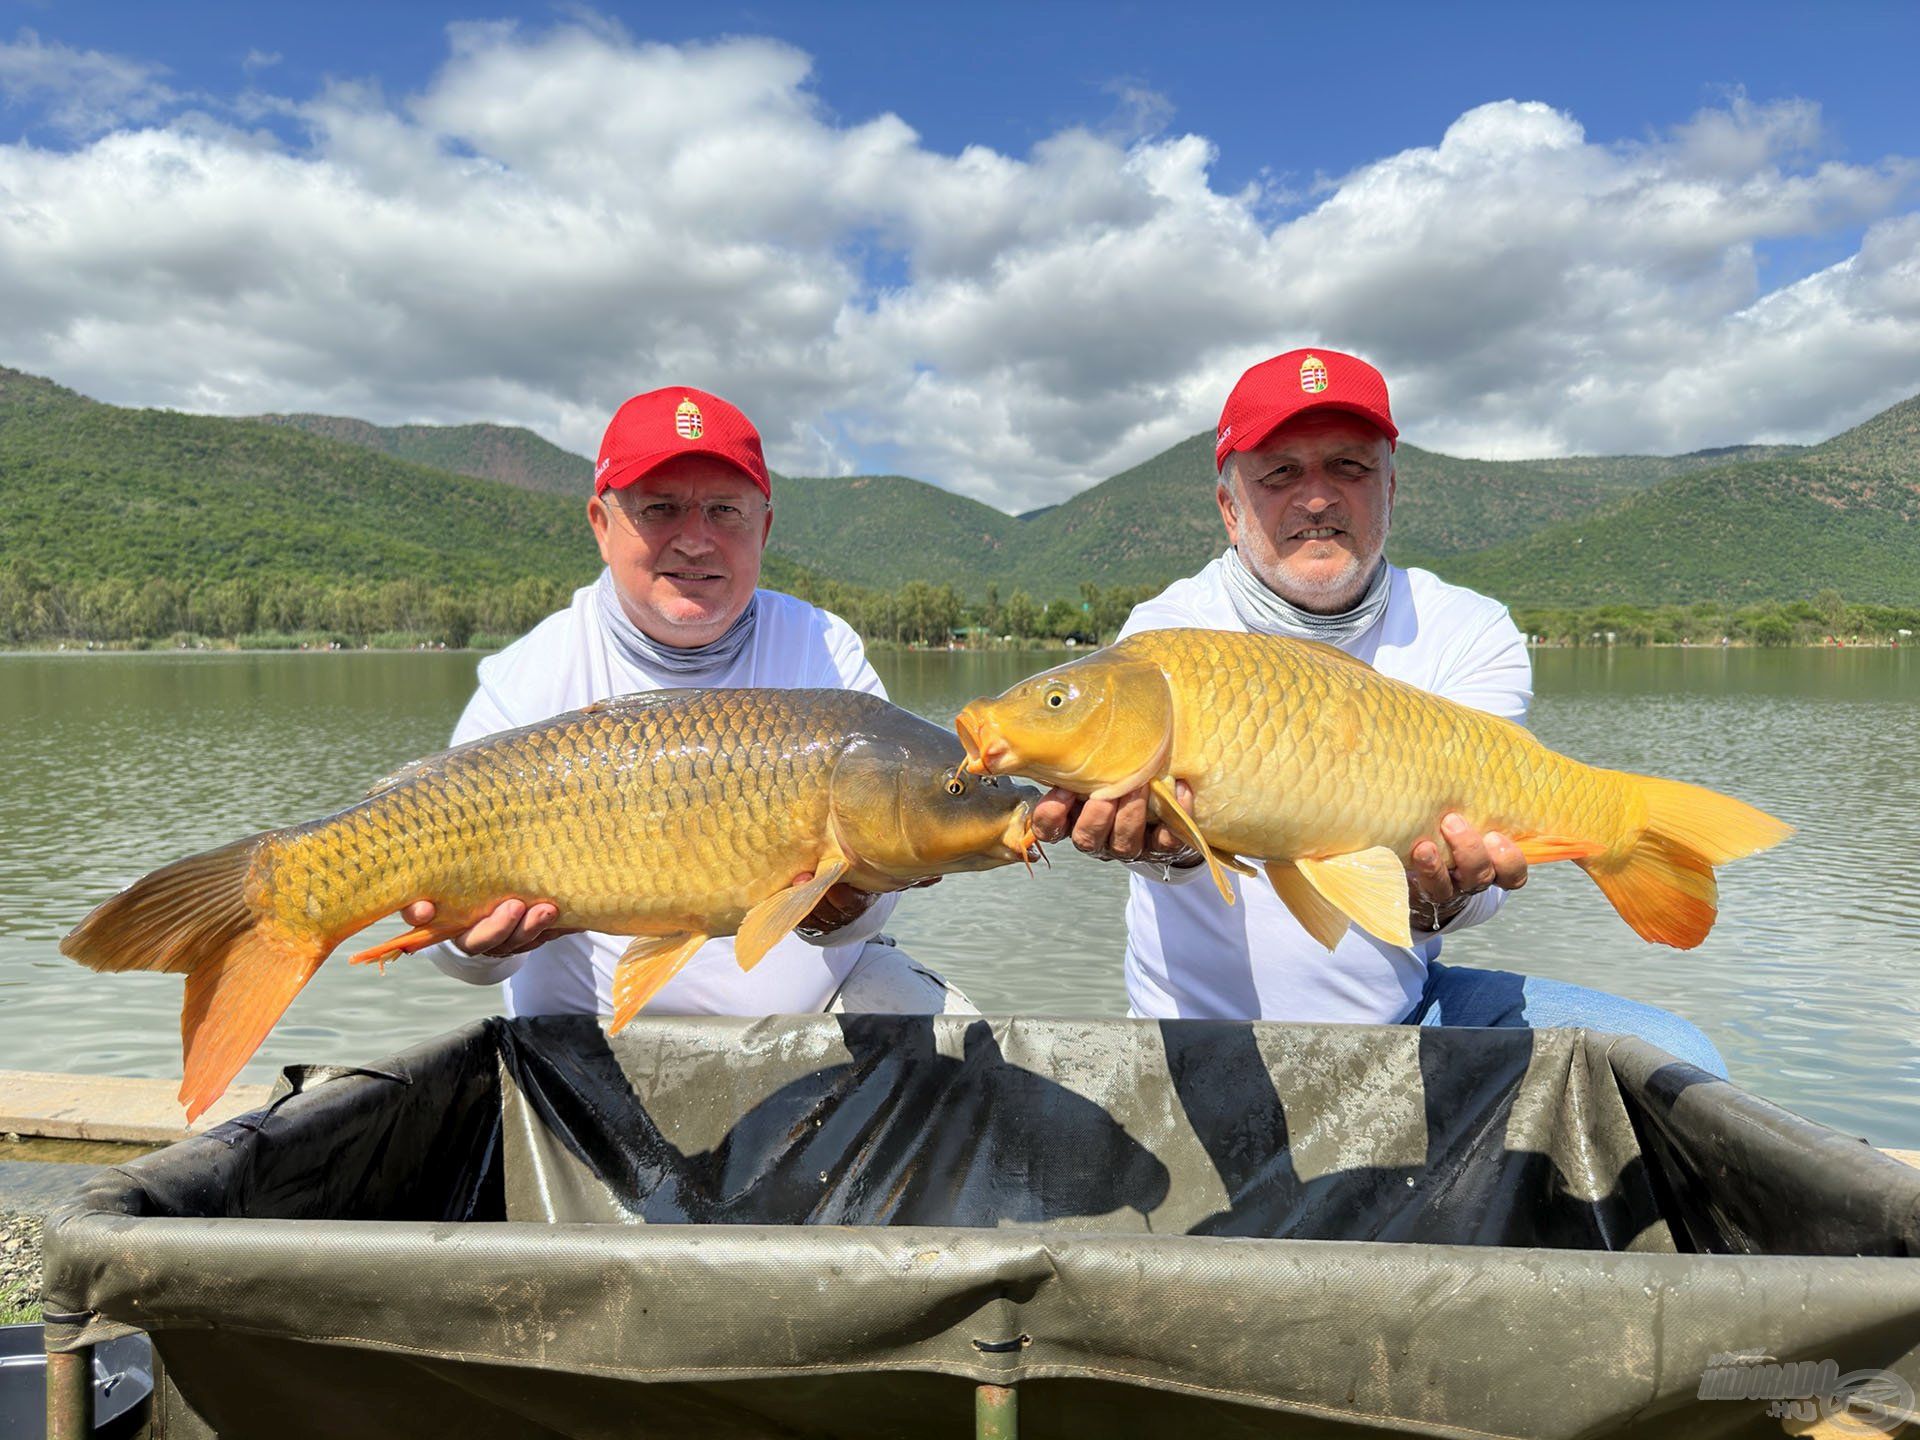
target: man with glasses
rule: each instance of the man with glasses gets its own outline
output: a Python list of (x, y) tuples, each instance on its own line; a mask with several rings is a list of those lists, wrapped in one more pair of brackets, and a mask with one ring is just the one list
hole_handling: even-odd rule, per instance
[[(562, 610), (478, 667), (479, 686), (453, 733), (456, 745), (626, 693), (684, 687), (842, 688), (885, 695), (854, 631), (840, 618), (786, 594), (757, 588), (772, 512), (771, 486), (759, 435), (745, 415), (723, 399), (688, 386), (636, 395), (618, 409), (602, 438), (587, 514), (606, 568)], [(710, 940), (648, 1005), (652, 1013), (758, 1014), (808, 1012), (973, 1013), (964, 996), (898, 950), (879, 932), (898, 899), (835, 885), (800, 931), (776, 944), (750, 975), (738, 969), (731, 936)], [(555, 929), (556, 906), (508, 899), (456, 941), (425, 951), (444, 972), (475, 984), (504, 982), (508, 1014), (611, 1013), (612, 972), (628, 937)], [(428, 924), (434, 907), (422, 900), (402, 912), (411, 925)]]

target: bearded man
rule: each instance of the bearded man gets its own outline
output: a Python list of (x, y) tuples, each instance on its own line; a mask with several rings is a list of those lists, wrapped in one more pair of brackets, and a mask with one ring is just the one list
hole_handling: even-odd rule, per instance
[[(1328, 349), (1290, 351), (1248, 369), (1227, 399), (1216, 434), (1216, 499), (1229, 546), (1218, 560), (1135, 608), (1121, 632), (1190, 627), (1290, 636), (1331, 643), (1394, 679), (1517, 722), (1524, 722), (1532, 694), (1531, 661), (1523, 638), (1499, 602), (1384, 558), (1396, 490), (1396, 429), (1383, 376), (1365, 361)], [(1304, 930), (1268, 885), (1233, 878), (1238, 903), (1224, 906), (1193, 853), (1165, 826), (1150, 822), (1146, 792), (1094, 801), (1057, 789), (1036, 806), (1033, 829), (1045, 841), (1068, 835), (1087, 854), (1128, 862), (1131, 871), (1126, 976), (1131, 1013), (1147, 1017), (1593, 1028), (1637, 1035), (1717, 1075), (1727, 1073), (1718, 1050), (1694, 1025), (1663, 1010), (1577, 985), (1438, 962), (1443, 937), (1491, 919), (1528, 878), (1528, 864), (1510, 837), (1480, 831), (1458, 813), (1436, 818), (1448, 852), (1425, 840), (1412, 851), (1408, 901), (1414, 943), (1401, 948), (1352, 926), (1331, 954)]]

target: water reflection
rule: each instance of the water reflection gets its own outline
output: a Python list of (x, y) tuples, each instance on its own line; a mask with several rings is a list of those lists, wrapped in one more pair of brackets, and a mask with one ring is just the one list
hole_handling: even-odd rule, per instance
[[(1448, 944), (1449, 960), (1509, 967), (1606, 988), (1685, 1013), (1713, 1036), (1740, 1082), (1806, 1114), (1884, 1144), (1920, 1147), (1920, 894), (1912, 877), (1920, 844), (1920, 777), (1911, 756), (1920, 671), (1912, 652), (1699, 650), (1542, 652), (1537, 658), (1536, 728), (1546, 742), (1594, 763), (1684, 778), (1737, 793), (1800, 827), (1785, 847), (1722, 871), (1722, 919), (1704, 946), (1685, 954), (1639, 943), (1577, 870), (1549, 866), (1502, 921)], [(441, 747), (472, 686), (472, 655), (0, 656), (0, 1067), (160, 1075), (178, 1073), (178, 978), (146, 975), (95, 976), (57, 956), (56, 940), (92, 904), (153, 865), (257, 829), (308, 818), (349, 802), (400, 761)], [(901, 940), (992, 1012), (1121, 1015), (1124, 873), (1057, 846), (1055, 868), (951, 878), (902, 902), (894, 927)], [(367, 1060), (495, 1008), (494, 992), (463, 986), (414, 961), (378, 974), (326, 965), (244, 1075), (262, 1081), (291, 1061)], [(938, 721), (1061, 656), (1001, 653), (876, 655), (896, 700)]]

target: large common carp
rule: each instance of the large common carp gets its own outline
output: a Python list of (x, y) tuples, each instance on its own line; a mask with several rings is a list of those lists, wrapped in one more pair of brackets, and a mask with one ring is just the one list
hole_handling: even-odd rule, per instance
[[(1545, 748), (1523, 727), (1390, 679), (1336, 648), (1315, 642), (1198, 628), (1142, 632), (967, 706), (956, 722), (974, 773), (1017, 774), (1103, 800), (1149, 786), (1155, 812), (1202, 853), (1227, 904), (1234, 900), (1222, 867), (1256, 873), (1235, 856), (1259, 859), (1280, 898), (1307, 931), (1332, 950), (1351, 922), (1392, 944), (1411, 944), (1406, 861), (1422, 837), (1449, 851), (1436, 826), (1446, 811), (1513, 839), (1531, 863), (1573, 859), (1642, 938), (1687, 949), (1702, 941), (1716, 917), (1715, 866), (1773, 845), (1791, 833), (1790, 827), (1738, 800), (1693, 785), (1590, 767)], [(1173, 781), (1186, 780), (1193, 791), (1190, 814), (1177, 802)]]
[(615, 970), (615, 1030), (621, 1027), (714, 935), (737, 934), (736, 957), (745, 970), (803, 921), (834, 882), (886, 892), (938, 874), (994, 868), (1029, 856), (1031, 789), (1008, 782), (979, 783), (959, 770), (965, 754), (951, 734), (878, 698), (844, 690), (673, 690), (621, 697), (413, 762), (375, 786), (363, 801), (322, 819), (257, 835), (162, 867), (98, 907), (60, 943), (62, 953), (94, 969), (185, 972), (182, 1100), (193, 1119), (219, 1095), (338, 943), (417, 898), (435, 902), (436, 921), (353, 957), (376, 963), (459, 934), (505, 898), (553, 901), (560, 925), (636, 936)]

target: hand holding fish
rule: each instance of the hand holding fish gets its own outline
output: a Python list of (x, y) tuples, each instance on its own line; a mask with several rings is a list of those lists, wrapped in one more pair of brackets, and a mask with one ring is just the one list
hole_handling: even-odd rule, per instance
[[(1090, 799), (1063, 788), (1054, 788), (1035, 805), (1032, 821), (1036, 837), (1051, 844), (1070, 834), (1077, 849), (1095, 858), (1128, 862), (1144, 860), (1188, 868), (1198, 864), (1202, 857), (1180, 835), (1163, 822), (1149, 820), (1149, 793), (1144, 786), (1127, 794), (1108, 799)], [(1181, 805), (1191, 808), (1192, 790), (1184, 780), (1175, 783)]]
[[(554, 903), (545, 900), (528, 903), (513, 897), (503, 900), (465, 932), (451, 939), (467, 955), (501, 958), (520, 954), (563, 936), (581, 932), (577, 927), (552, 928), (559, 912)], [(433, 901), (422, 899), (406, 905), (399, 913), (409, 926), (423, 930), (431, 927), (436, 911)]]
[(1521, 889), (1528, 881), (1528, 860), (1518, 845), (1498, 831), (1480, 832), (1458, 813), (1448, 813), (1437, 828), (1449, 846), (1451, 864), (1444, 858), (1433, 840), (1421, 840), (1412, 848), (1409, 873), (1410, 907), (1415, 929), (1434, 930), (1457, 914), (1471, 897), (1493, 887), (1508, 891)]

